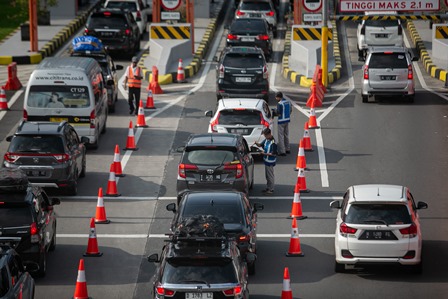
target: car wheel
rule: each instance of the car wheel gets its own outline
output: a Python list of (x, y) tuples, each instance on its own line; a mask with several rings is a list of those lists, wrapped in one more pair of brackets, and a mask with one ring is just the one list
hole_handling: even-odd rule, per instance
[(256, 271), (255, 263), (250, 263), (252, 264), (248, 264), (248, 271), (249, 275), (253, 275), (257, 272)]
[(41, 256), (40, 259), (39, 264), (39, 268), (36, 274), (38, 278), (39, 277), (44, 277), (46, 274), (46, 265), (47, 267), (46, 260), (46, 252), (44, 251)]
[(54, 251), (56, 248), (56, 226), (55, 224), (53, 231), (53, 235), (51, 243), (49, 247), (49, 251)]
[(80, 178), (81, 176), (81, 178), (86, 176), (86, 159), (85, 154), (82, 161), (82, 167), (81, 171), (79, 175)]
[(366, 95), (362, 95), (362, 102), (364, 103), (368, 103), (368, 96)]
[(345, 271), (345, 264), (343, 264), (337, 263), (335, 260), (335, 264), (334, 268), (336, 273), (344, 273)]

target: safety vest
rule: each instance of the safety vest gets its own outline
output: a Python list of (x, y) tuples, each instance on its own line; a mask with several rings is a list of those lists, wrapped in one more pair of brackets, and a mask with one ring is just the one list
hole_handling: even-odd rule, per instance
[(263, 146), (264, 152), (274, 154), (274, 156), (266, 155), (263, 156), (263, 159), (266, 165), (273, 166), (275, 166), (276, 162), (276, 156), (277, 146), (275, 143), (274, 139), (271, 140), (265, 139)]
[[(280, 108), (281, 107), (281, 112), (279, 116), (278, 117), (278, 124), (281, 124), (290, 122), (290, 118), (291, 106), (290, 102), (284, 99), (282, 99), (282, 100), (278, 102), (278, 108)], [(280, 109), (276, 109), (279, 110), (280, 110)]]
[[(134, 76), (132, 67), (128, 67), (128, 86), (131, 87), (136, 88), (140, 88), (141, 86), (141, 79), (136, 79)], [(141, 70), (140, 67), (137, 67), (136, 73), (135, 75), (139, 77), (141, 76), (140, 74)]]

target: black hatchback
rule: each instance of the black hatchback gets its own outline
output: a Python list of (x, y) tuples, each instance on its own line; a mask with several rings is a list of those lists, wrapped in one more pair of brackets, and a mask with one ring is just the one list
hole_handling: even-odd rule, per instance
[(237, 46), (235, 47), (226, 47), (222, 52), (219, 58), (215, 58), (218, 62), (216, 69), (216, 76), (217, 88), (216, 92), (218, 100), (224, 97), (251, 97), (262, 98), (267, 102), (269, 98), (269, 79), (268, 66), (262, 49), (255, 47), (247, 47)]
[(273, 34), (266, 20), (262, 18), (237, 18), (239, 19), (234, 19), (232, 23), (229, 28), (226, 41), (227, 46), (255, 46), (262, 49), (266, 59), (269, 61), (272, 57), (272, 46)]

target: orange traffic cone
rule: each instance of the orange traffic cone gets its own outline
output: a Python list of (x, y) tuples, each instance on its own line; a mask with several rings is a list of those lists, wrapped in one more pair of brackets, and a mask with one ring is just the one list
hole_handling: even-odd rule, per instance
[(154, 105), (153, 95), (151, 90), (148, 90), (148, 92), (146, 104), (145, 109), (156, 109)]
[(95, 223), (100, 224), (106, 224), (110, 223), (110, 220), (107, 219), (106, 214), (103, 197), (103, 191), (101, 187), (100, 186), (98, 193), (98, 199), (97, 203), (95, 219)]
[(300, 168), (307, 169), (306, 165), (306, 161), (304, 147), (304, 142), (303, 138), (302, 138), (299, 143), (298, 156), (297, 155), (296, 166), (295, 171), (298, 171)]
[(317, 122), (315, 112), (314, 105), (312, 105), (312, 107), (310, 109), (310, 114), (308, 122), (309, 128), (310, 129), (315, 129), (320, 128), (317, 124)]
[(307, 151), (313, 151), (313, 149), (311, 145), (311, 139), (309, 133), (309, 129), (308, 122), (305, 122), (304, 129), (304, 133), (303, 137), (304, 143), (304, 150)]
[(296, 218), (292, 218), (292, 228), (291, 233), (290, 244), (288, 252), (286, 254), (287, 257), (303, 257), (304, 255), (301, 250), (301, 249), (297, 224), (297, 222)]
[(115, 172), (115, 164), (113, 163), (111, 163), (110, 168), (110, 172), (107, 189), (106, 195), (116, 197), (121, 196), (121, 194), (118, 194), (116, 181)]
[(4, 91), (3, 85), (0, 89), (0, 110), (9, 110), (7, 102), (5, 90)]
[(309, 189), (307, 189), (306, 182), (305, 172), (304, 169), (300, 168), (298, 171), (298, 176), (297, 180), (296, 185), (299, 185), (299, 189), (301, 193), (308, 193), (309, 191)]
[(288, 266), (284, 268), (283, 285), (282, 290), (281, 299), (293, 299), (292, 291), (291, 289), (290, 282), (290, 278)]
[(144, 111), (143, 105), (143, 101), (141, 99), (139, 103), (139, 104), (137, 120), (136, 125), (136, 127), (143, 127), (145, 128), (149, 126), (146, 123)]
[(84, 260), (80, 259), (76, 284), (75, 291), (73, 297), (73, 299), (89, 299), (92, 298), (88, 296), (87, 286), (85, 274), (84, 264)]
[(129, 129), (128, 134), (126, 146), (124, 149), (125, 150), (138, 150), (138, 148), (136, 148), (135, 141), (134, 133), (133, 128), (133, 124), (131, 120), (129, 124)]
[(308, 216), (304, 216), (302, 210), (302, 206), (300, 196), (300, 186), (296, 183), (294, 191), (294, 196), (291, 213), (289, 217), (287, 218), (296, 218), (300, 220), (302, 219), (306, 219), (307, 217)]
[(95, 220), (92, 216), (90, 223), (90, 230), (88, 244), (87, 250), (83, 255), (86, 257), (99, 257), (103, 255), (103, 253), (99, 252), (98, 247), (95, 224)]
[(120, 152), (118, 144), (115, 147), (114, 155), (114, 159), (113, 161), (115, 165), (115, 176), (118, 177), (123, 177), (126, 175), (122, 173), (122, 168), (120, 156)]
[(158, 68), (155, 66), (153, 66), (152, 69), (152, 74), (150, 83), (149, 88), (152, 92), (154, 94), (163, 94), (163, 91), (160, 86), (158, 80)]
[(185, 75), (184, 70), (182, 64), (182, 59), (179, 59), (179, 61), (177, 75), (176, 81), (179, 83), (184, 83), (185, 81)]

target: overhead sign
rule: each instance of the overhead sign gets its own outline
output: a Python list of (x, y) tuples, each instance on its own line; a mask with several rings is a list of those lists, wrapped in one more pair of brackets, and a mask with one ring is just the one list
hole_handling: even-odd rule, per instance
[(161, 19), (164, 20), (180, 20), (180, 12), (161, 12)]
[(318, 13), (319, 14), (303, 14), (303, 21), (308, 22), (321, 22), (322, 20), (322, 14)]
[(368, 1), (364, 0), (360, 0), (356, 1), (352, 0), (340, 0), (340, 12), (354, 12), (377, 11), (435, 11), (440, 9), (440, 5), (439, 0), (417, 0), (419, 1), (407, 0), (398, 1), (390, 0), (372, 0)]
[(322, 6), (322, 0), (302, 0), (303, 7), (306, 11), (311, 12), (316, 12), (320, 10)]
[(161, 4), (164, 9), (169, 10), (173, 10), (177, 9), (180, 5), (181, 4), (181, 0), (161, 0)]

